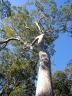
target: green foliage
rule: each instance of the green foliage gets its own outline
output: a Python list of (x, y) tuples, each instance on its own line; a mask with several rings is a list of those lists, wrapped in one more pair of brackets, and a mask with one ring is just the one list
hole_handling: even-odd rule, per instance
[(62, 24), (63, 28), (62, 26), (63, 30), (63, 32), (68, 32), (71, 36), (72, 34), (72, 2), (70, 1), (66, 3), (65, 4), (65, 5), (60, 8), (60, 11), (62, 15), (62, 20), (63, 18), (62, 22), (63, 20)]
[(69, 60), (69, 61), (66, 68), (65, 69), (66, 75), (70, 78), (68, 79), (72, 79), (72, 60)]
[(60, 9), (63, 15), (63, 17), (67, 19), (68, 20), (72, 20), (72, 2), (69, 3), (62, 7)]
[(68, 77), (64, 71), (56, 71), (53, 76), (53, 80), (52, 78), (53, 83), (54, 95), (55, 96), (70, 96), (71, 83)]
[(11, 10), (11, 5), (9, 1), (7, 0), (0, 0), (0, 18), (3, 19), (6, 17), (10, 16)]
[(64, 71), (68, 78), (71, 86), (70, 91), (71, 96), (72, 94), (72, 59), (70, 60), (69, 61), (66, 68), (65, 67)]
[[(9, 50), (6, 49), (5, 52), (0, 53), (2, 54), (2, 55), (0, 59), (2, 61), (0, 67), (0, 72), (3, 74), (5, 75), (3, 76), (4, 75), (0, 75), (0, 79), (2, 80), (1, 85), (3, 92), (0, 94), (4, 94), (3, 95), (4, 96), (5, 93), (5, 95), (10, 96), (16, 96), (14, 95), (19, 96), (21, 96), (26, 95), (24, 96), (34, 95), (35, 93), (35, 84), (34, 80), (36, 80), (36, 76), (37, 72), (36, 69), (37, 71), (36, 63), (37, 65), (37, 60), (35, 60), (37, 59), (33, 60), (30, 58), (29, 60), (25, 60), (23, 59), (27, 57), (21, 56), (22, 53), (23, 56), (24, 52), (22, 52), (19, 54), (13, 51), (15, 53), (13, 53)], [(17, 54), (17, 58), (16, 56)]]
[[(45, 36), (45, 43), (48, 44), (47, 46), (50, 51), (51, 55), (53, 55), (55, 51), (54, 52), (53, 46), (54, 48), (53, 41), (56, 40), (58, 37), (58, 31), (60, 30), (56, 29), (57, 28), (53, 25), (55, 24), (56, 25), (55, 19), (54, 19), (57, 12), (56, 13), (57, 9), (56, 11), (51, 13), (50, 11), (49, 13), (51, 14), (48, 14), (48, 13), (49, 9), (45, 9), (48, 7), (44, 4), (46, 3), (41, 1), (41, 3), (37, 1), (35, 4), (35, 10), (29, 11), (26, 7), (25, 5), (17, 7), (15, 6), (13, 6), (11, 10), (12, 10), (11, 12), (11, 16), (5, 19), (5, 22), (3, 28), (1, 28), (4, 34), (3, 37), (6, 38), (12, 37), (19, 36), (23, 39), (27, 41), (32, 42), (32, 41), (38, 34), (38, 29), (36, 25), (33, 23), (37, 20), (39, 19), (37, 18), (41, 18), (41, 15), (44, 14), (45, 16), (43, 20), (41, 22), (42, 25), (44, 30)], [(56, 8), (56, 5), (53, 1), (51, 6), (53, 7), (51, 10), (51, 11), (56, 9), (53, 8)], [(44, 11), (39, 10), (38, 7), (40, 3), (41, 7), (43, 4)], [(26, 29), (25, 27), (27, 24), (30, 28), (30, 30)], [(47, 6), (49, 3), (48, 1)], [(51, 5), (51, 2), (50, 3)], [(45, 6), (47, 7), (44, 7)], [(51, 15), (52, 14), (54, 15)]]
[(44, 11), (44, 7), (39, 3), (41, 2), (36, 1), (35, 4), (36, 8), (37, 6), (38, 11), (42, 11), (43, 12)]

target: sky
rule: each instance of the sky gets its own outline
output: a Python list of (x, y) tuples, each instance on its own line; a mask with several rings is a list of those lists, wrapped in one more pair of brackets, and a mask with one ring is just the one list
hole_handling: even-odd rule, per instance
[[(52, 58), (51, 56), (51, 60), (55, 62), (54, 63), (57, 65), (54, 67), (54, 71), (59, 70), (63, 70), (66, 66), (66, 65), (71, 58), (72, 60), (72, 41), (71, 43), (72, 39), (67, 33), (64, 34), (60, 34), (59, 38), (54, 42), (55, 46), (54, 48), (56, 51), (56, 52)], [(14, 5), (19, 6), (25, 4), (25, 2), (28, 0), (8, 0), (11, 2), (12, 6)], [(58, 8), (62, 5), (64, 5), (64, 2), (68, 0), (55, 0), (56, 3)]]

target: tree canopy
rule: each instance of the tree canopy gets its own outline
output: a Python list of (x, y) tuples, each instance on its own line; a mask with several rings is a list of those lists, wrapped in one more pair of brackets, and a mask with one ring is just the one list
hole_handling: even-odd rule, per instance
[[(50, 56), (54, 55), (54, 54), (56, 50), (54, 50), (54, 44), (53, 42), (58, 38), (59, 34), (60, 33), (64, 32), (68, 32), (72, 34), (72, 26), (68, 26), (71, 25), (72, 21), (72, 11), (71, 6), (72, 8), (72, 3), (70, 2), (66, 4), (59, 9), (58, 10), (56, 3), (55, 4), (54, 0), (36, 0), (28, 1), (25, 5), (19, 6), (11, 6), (10, 2), (7, 0), (0, 0), (0, 5), (1, 3), (0, 10), (0, 18), (3, 19), (3, 23), (1, 20), (0, 25), (0, 41), (2, 41), (11, 37), (16, 38), (20, 37), (21, 38), (25, 41), (29, 43), (33, 41), (35, 37), (39, 34), (38, 31), (38, 29), (35, 23), (35, 22), (41, 18), (40, 26), (42, 27), (42, 31), (45, 35), (45, 38), (46, 50), (50, 51), (49, 52)], [(6, 45), (4, 44), (0, 44), (0, 83), (1, 84), (0, 86), (1, 96), (34, 96), (35, 94), (35, 90), (36, 86), (35, 86), (37, 78), (37, 72), (39, 64), (39, 59), (37, 54), (22, 44), (21, 44), (17, 41), (12, 41), (8, 43), (6, 47), (4, 47)], [(69, 88), (69, 80), (66, 73), (59, 71), (58, 71), (54, 74), (53, 78), (54, 88), (54, 93), (58, 94), (56, 96), (59, 94), (63, 94), (64, 93), (66, 89), (61, 90), (63, 89), (61, 88), (67, 88), (68, 92), (64, 94), (68, 94), (70, 92)], [(37, 47), (37, 44), (35, 44), (35, 47)], [(5, 49), (3, 50), (1, 50), (3, 48)], [(65, 70), (68, 70), (68, 66), (67, 69)], [(60, 90), (59, 88), (60, 86)]]

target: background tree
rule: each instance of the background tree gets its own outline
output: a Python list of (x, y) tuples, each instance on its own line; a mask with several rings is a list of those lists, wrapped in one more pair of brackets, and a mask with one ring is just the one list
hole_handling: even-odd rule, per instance
[(54, 96), (59, 96), (57, 95), (62, 96), (71, 96), (72, 94), (72, 60), (69, 60), (68, 64), (67, 65), (64, 69), (65, 70), (61, 71), (57, 70), (53, 75), (52, 82), (53, 80), (53, 82)]
[(65, 67), (64, 71), (66, 74), (69, 80), (71, 88), (70, 89), (70, 95), (72, 95), (72, 60), (69, 60), (69, 61), (66, 68)]
[(56, 71), (53, 76), (53, 80), (52, 78), (53, 83), (54, 95), (55, 96), (70, 96), (70, 93), (71, 83), (66, 74), (64, 71)]

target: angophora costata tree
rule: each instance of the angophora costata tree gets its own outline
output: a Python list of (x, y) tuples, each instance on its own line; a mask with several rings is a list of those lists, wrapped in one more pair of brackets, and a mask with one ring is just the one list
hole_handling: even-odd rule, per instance
[[(21, 37), (15, 38), (10, 38), (4, 41), (1, 41), (0, 44), (0, 50), (4, 48), (5, 48), (9, 41), (16, 40), (21, 42), (26, 47), (33, 51), (38, 53), (39, 54), (40, 62), (39, 72), (38, 79), (37, 87), (36, 92), (36, 96), (52, 96), (52, 87), (51, 83), (52, 85), (51, 78), (51, 70), (49, 54), (48, 54), (46, 49), (48, 49), (49, 47), (50, 46), (46, 46), (48, 47), (46, 48), (45, 43), (48, 45), (50, 45), (52, 44), (54, 40), (58, 37), (58, 32), (62, 32), (68, 29), (67, 27), (66, 29), (66, 23), (67, 25), (66, 21), (68, 20), (72, 20), (67, 18), (70, 16), (72, 17), (72, 16), (68, 14), (68, 16), (65, 15), (65, 11), (66, 13), (68, 7), (68, 10), (69, 9), (68, 5), (67, 8), (64, 10), (64, 7), (63, 10), (61, 8), (61, 12), (58, 12), (56, 5), (54, 1), (55, 0), (34, 0), (37, 1), (33, 3), (35, 7), (31, 9), (32, 11), (28, 12), (30, 11), (26, 10), (25, 6), (23, 6), (16, 8), (14, 5), (11, 13), (11, 15), (8, 19), (7, 23), (3, 25), (5, 25), (6, 26), (2, 28), (2, 25), (0, 28), (1, 28), (0, 32), (1, 30), (2, 36), (3, 34), (5, 39), (5, 37), (7, 38), (12, 36), (16, 36), (15, 32), (16, 34), (17, 32), (17, 37), (18, 35)], [(42, 14), (44, 14), (45, 18), (43, 20), (42, 19), (43, 17), (42, 18), (38, 20), (38, 19), (41, 15)], [(35, 27), (33, 22), (36, 20), (37, 20), (39, 21), (35, 22), (36, 26)], [(40, 28), (42, 28), (41, 24), (42, 24), (44, 28), (42, 29), (45, 29), (43, 33), (43, 30)], [(32, 42), (31, 38), (35, 38), (36, 39)], [(35, 46), (37, 43), (38, 45), (38, 46), (36, 49)], [(27, 4), (33, 4), (31, 3), (27, 2), (29, 3)], [(27, 24), (29, 26), (24, 26)], [(29, 41), (30, 39), (30, 43), (26, 41)], [(39, 31), (37, 29), (38, 26)], [(24, 42), (24, 39), (27, 40), (25, 41)], [(28, 31), (26, 30), (27, 28), (28, 30)], [(38, 41), (38, 43), (35, 42)], [(41, 23), (41, 19), (42, 21)], [(23, 39), (21, 39), (22, 37)], [(39, 36), (38, 34), (39, 33)], [(51, 53), (51, 50), (50, 51)]]
[[(44, 42), (44, 34), (42, 29), (40, 25), (41, 20), (44, 18), (44, 15), (42, 15), (42, 18), (41, 18), (37, 21), (35, 23), (39, 30), (38, 33), (39, 35), (32, 41), (34, 42), (30, 42), (30, 43), (23, 40), (19, 37), (15, 38), (13, 37), (8, 39), (4, 41), (0, 41), (0, 45), (3, 45), (0, 47), (0, 51), (1, 50), (6, 47), (6, 46), (9, 41), (16, 40), (20, 42), (22, 43), (20, 44), (23, 44), (28, 48), (31, 50), (32, 50), (37, 53), (39, 54), (40, 63), (38, 75), (38, 79), (36, 91), (36, 96), (53, 96), (52, 90), (52, 86), (51, 73), (51, 67), (50, 58), (48, 53), (46, 49), (46, 46)], [(37, 41), (38, 41), (38, 45), (36, 49), (34, 46), (36, 42)], [(28, 26), (24, 26), (28, 29), (30, 28)]]
[[(1, 49), (0, 50), (4, 48), (5, 48), (9, 41), (16, 40), (20, 42), (22, 43), (20, 44), (24, 44), (24, 49), (26, 46), (26, 49), (30, 49), (29, 51), (31, 50), (37, 53), (38, 55), (39, 53), (39, 60), (40, 58), (39, 63), (40, 63), (39, 70), (38, 81), (37, 83), (36, 96), (52, 96), (52, 90), (51, 73), (51, 68), (49, 54), (48, 55), (47, 50), (51, 50), (49, 51), (53, 56), (53, 51), (51, 45), (52, 45), (54, 40), (57, 39), (58, 35), (59, 34), (55, 33), (59, 31), (59, 27), (57, 27), (58, 25), (59, 20), (58, 13), (55, 2), (52, 0), (39, 0), (42, 2), (38, 2), (37, 0), (35, 0), (36, 2), (34, 3), (33, 3), (35, 7), (35, 8), (31, 10), (32, 11), (27, 10), (27, 5), (26, 7), (24, 6), (19, 7), (13, 6), (12, 9), (11, 16), (9, 17), (5, 20), (3, 28), (2, 27), (1, 25), (1, 31), (0, 29), (1, 34), (3, 37), (4, 38), (8, 38), (10, 39), (8, 39), (4, 41), (0, 42)], [(17, 38), (14, 38), (16, 36), (21, 36)], [(42, 17), (41, 19), (41, 14), (43, 14)], [(17, 43), (17, 41), (15, 45), (19, 44)], [(18, 49), (18, 46), (15, 47)], [(11, 43), (13, 44), (16, 42)], [(37, 47), (37, 48), (34, 47), (38, 46)], [(9, 37), (14, 37), (12, 38)], [(33, 56), (32, 59), (33, 61)], [(34, 23), (35, 21), (35, 25)], [(38, 40), (38, 44), (37, 42)], [(35, 58), (37, 58), (36, 56)], [(29, 41), (31, 42), (28, 42)]]

